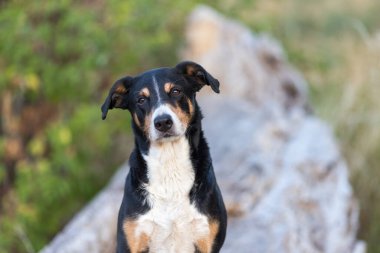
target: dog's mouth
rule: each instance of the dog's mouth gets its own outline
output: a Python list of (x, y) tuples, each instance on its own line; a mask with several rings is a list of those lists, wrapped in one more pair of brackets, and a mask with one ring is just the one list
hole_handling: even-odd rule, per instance
[(163, 138), (167, 138), (175, 136), (176, 135), (174, 135), (170, 133), (165, 133), (164, 135), (163, 133)]
[(166, 132), (168, 133), (163, 133), (155, 139), (155, 141), (160, 142), (167, 142), (174, 141), (181, 137), (181, 135), (170, 132)]

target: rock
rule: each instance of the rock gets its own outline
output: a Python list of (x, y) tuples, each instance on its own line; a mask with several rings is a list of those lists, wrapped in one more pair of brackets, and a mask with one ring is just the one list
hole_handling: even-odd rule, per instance
[(365, 252), (365, 244), (356, 239), (358, 224), (358, 205), (354, 199), (349, 181), (347, 167), (339, 151), (331, 130), (327, 125), (309, 111), (306, 81), (288, 64), (281, 46), (267, 36), (258, 36), (251, 33), (246, 27), (225, 18), (208, 7), (201, 6), (190, 15), (186, 30), (186, 46), (182, 53), (183, 57), (199, 63), (221, 81), (221, 96), (201, 96), (201, 106), (205, 114), (204, 127), (210, 146), (216, 172), (229, 213), (229, 223), (226, 242), (222, 252), (243, 252), (294, 253), (298, 252), (353, 253)]
[[(186, 29), (186, 45), (182, 52), (182, 58), (193, 60), (201, 64), (221, 82), (221, 94), (206, 95), (206, 87), (199, 98), (205, 117), (203, 125), (210, 145), (215, 170), (228, 209), (229, 221), (226, 242), (221, 252), (295, 253), (299, 252), (312, 253), (365, 253), (365, 244), (356, 239), (358, 224), (358, 207), (349, 184), (347, 167), (339, 151), (331, 130), (327, 125), (312, 114), (308, 102), (306, 83), (297, 71), (290, 66), (280, 45), (266, 35), (254, 35), (245, 27), (224, 17), (207, 7), (202, 6), (195, 9), (189, 19)], [(82, 211), (64, 229), (42, 252), (113, 252), (115, 241), (115, 228), (127, 166), (123, 166), (108, 186)]]
[(42, 249), (41, 253), (83, 253), (87, 252), (96, 253), (108, 253), (115, 252), (117, 215), (121, 202), (123, 193), (124, 183), (128, 168), (127, 163), (116, 172), (108, 186), (103, 189), (86, 207), (77, 214), (53, 240), (53, 241)]

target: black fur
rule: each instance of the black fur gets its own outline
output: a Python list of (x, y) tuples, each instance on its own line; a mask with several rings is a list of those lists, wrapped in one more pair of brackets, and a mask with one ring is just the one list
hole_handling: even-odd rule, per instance
[(149, 183), (147, 175), (148, 168), (142, 154), (149, 154), (150, 141), (144, 130), (144, 119), (154, 108), (157, 98), (153, 94), (143, 104), (139, 104), (137, 92), (146, 86), (150, 87), (152, 74), (156, 76), (158, 83), (172, 82), (176, 84), (183, 94), (182, 97), (172, 97), (161, 90), (160, 94), (166, 103), (178, 105), (184, 113), (190, 113), (189, 101), (191, 101), (194, 111), (185, 134), (190, 146), (190, 156), (195, 175), (195, 180), (189, 195), (190, 202), (194, 204), (200, 213), (219, 223), (219, 230), (214, 241), (212, 252), (218, 253), (224, 242), (227, 223), (227, 216), (222, 197), (215, 177), (208, 145), (204, 136), (201, 123), (202, 114), (195, 99), (196, 93), (205, 85), (209, 85), (215, 92), (219, 93), (219, 82), (208, 73), (198, 64), (191, 62), (183, 62), (172, 68), (164, 68), (152, 70), (135, 77), (125, 77), (119, 80), (113, 85), (105, 102), (102, 107), (102, 118), (105, 119), (109, 109), (117, 108), (126, 109), (136, 116), (139, 123), (132, 119), (132, 125), (135, 137), (135, 148), (129, 159), (130, 170), (126, 179), (123, 200), (119, 212), (117, 232), (117, 253), (123, 253), (130, 252), (123, 229), (123, 221), (127, 218), (133, 219), (149, 211), (150, 208), (145, 200), (147, 193), (142, 185)]

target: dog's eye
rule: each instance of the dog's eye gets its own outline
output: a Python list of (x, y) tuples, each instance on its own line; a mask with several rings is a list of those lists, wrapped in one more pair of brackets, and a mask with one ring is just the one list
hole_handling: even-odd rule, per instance
[(145, 103), (146, 99), (145, 97), (139, 97), (137, 100), (137, 104), (141, 105)]
[(173, 88), (170, 92), (171, 96), (175, 96), (174, 97), (181, 95), (182, 91), (178, 88)]

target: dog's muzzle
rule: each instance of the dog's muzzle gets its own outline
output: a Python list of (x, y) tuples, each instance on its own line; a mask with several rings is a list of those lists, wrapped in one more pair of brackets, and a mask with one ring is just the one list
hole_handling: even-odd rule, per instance
[(185, 134), (185, 127), (179, 119), (177, 115), (171, 110), (169, 106), (162, 104), (154, 111), (150, 128), (150, 139), (153, 141), (168, 141)]

